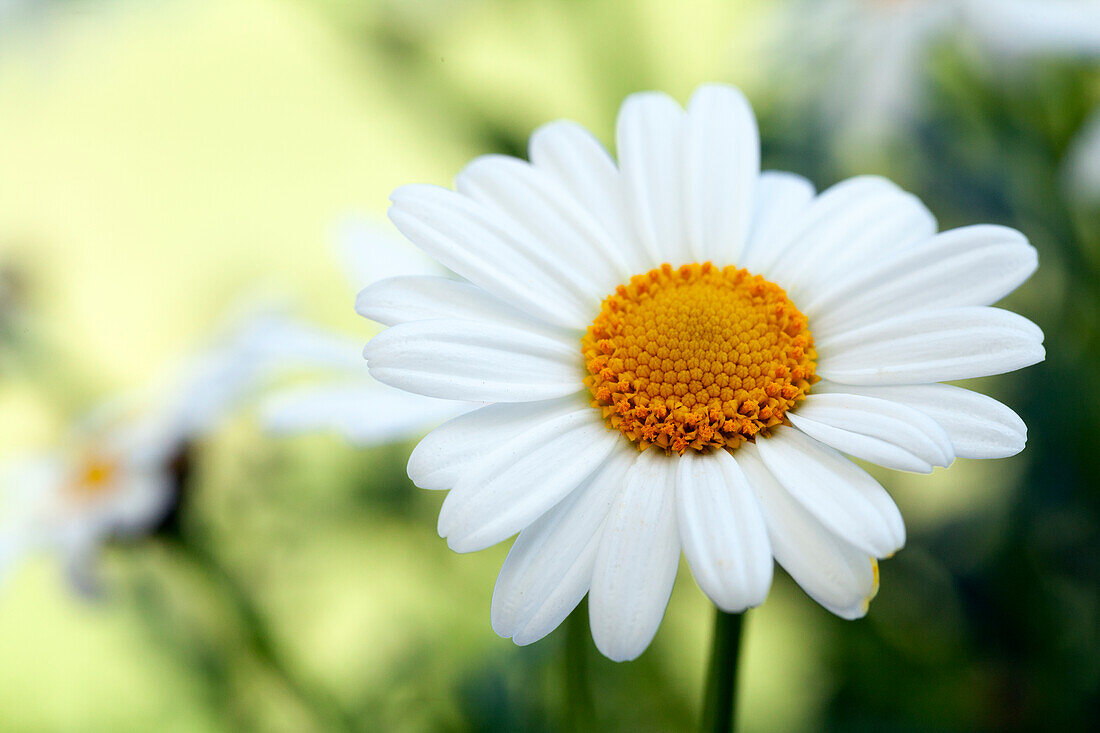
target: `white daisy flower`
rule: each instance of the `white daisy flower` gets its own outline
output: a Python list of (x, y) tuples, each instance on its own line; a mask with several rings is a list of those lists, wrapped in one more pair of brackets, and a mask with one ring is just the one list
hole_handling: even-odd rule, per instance
[(210, 430), (259, 386), (268, 369), (257, 348), (256, 336), (269, 330), (268, 321), (279, 318), (271, 313), (247, 319), (188, 361), (158, 387), (117, 398), (98, 407), (78, 423), (57, 449), (8, 462), (0, 478), (0, 579), (23, 557), (38, 551), (56, 552), (61, 556), (74, 589), (87, 594), (95, 591), (94, 562), (99, 547), (110, 538), (138, 535), (156, 526), (174, 502), (177, 481), (173, 464), (182, 459), (188, 446)]
[[(331, 431), (362, 447), (419, 437), (432, 428), (479, 405), (421, 396), (390, 387), (371, 378), (362, 360), (362, 339), (341, 334), (298, 320), (270, 320), (268, 330), (261, 336), (266, 344), (267, 359), (287, 373), (302, 368), (319, 373), (321, 377), (305, 385), (295, 384), (274, 390), (262, 401), (261, 413), (264, 424), (274, 433), (286, 435)], [(340, 259), (356, 292), (377, 281), (404, 274), (447, 276), (446, 270), (401, 239), (368, 218), (355, 218), (343, 222), (336, 238)]]
[(958, 0), (961, 4), (967, 26), (990, 50), (1008, 56), (1055, 55), (1094, 58), (1100, 56), (1100, 0)]
[(1096, 201), (1100, 199), (1100, 110), (1096, 110), (1077, 133), (1068, 153), (1065, 168), (1065, 178), (1070, 191), (1079, 199)]
[(974, 40), (978, 48), (1002, 58), (1018, 58), (1044, 55), (1100, 57), (1100, 0), (825, 0), (793, 3), (783, 25), (778, 51), (782, 54), (784, 67), (792, 67), (797, 78), (814, 78), (819, 69), (830, 69), (832, 83), (823, 86), (827, 91), (821, 98), (831, 125), (840, 126), (846, 139), (865, 145), (868, 137), (882, 139), (912, 117), (922, 98), (928, 49), (954, 32)]
[(530, 162), (495, 155), (478, 158), (457, 176), (455, 191), (426, 184), (396, 189), (389, 215), (402, 234), (465, 281), (425, 276), (398, 277), (370, 285), (358, 299), (360, 313), (387, 326), (364, 350), (371, 373), (377, 380), (423, 396), (492, 403), (434, 429), (412, 452), (408, 474), (420, 488), (449, 489), (437, 527), (456, 552), (479, 551), (519, 533), (498, 578), (490, 613), (494, 630), (522, 645), (552, 631), (588, 593), (593, 640), (611, 660), (630, 660), (644, 651), (661, 623), (682, 550), (701, 589), (722, 609), (735, 612), (762, 603), (769, 591), (774, 557), (822, 606), (847, 619), (863, 616), (878, 584), (876, 559), (891, 556), (906, 540), (901, 514), (883, 487), (842, 453), (900, 470), (928, 472), (959, 457), (989, 458), (1013, 455), (1024, 447), (1026, 427), (1011, 410), (988, 397), (940, 382), (1012, 371), (1044, 359), (1041, 331), (1028, 320), (990, 305), (1022, 283), (1037, 266), (1036, 252), (1018, 231), (980, 225), (942, 233), (921, 202), (882, 178), (855, 178), (817, 194), (809, 181), (790, 173), (760, 172), (757, 125), (747, 100), (735, 89), (715, 85), (699, 88), (685, 111), (664, 93), (640, 93), (625, 100), (617, 122), (617, 165), (594, 137), (576, 123), (558, 121), (537, 129), (530, 142)]

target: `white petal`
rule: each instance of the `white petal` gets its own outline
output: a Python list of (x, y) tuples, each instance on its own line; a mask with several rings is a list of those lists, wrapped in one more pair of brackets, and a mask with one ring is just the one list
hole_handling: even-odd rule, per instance
[(375, 336), (364, 349), (372, 377), (386, 384), (427, 396), (472, 401), (532, 401), (563, 396), (582, 389), (583, 366), (579, 345), (524, 329), (469, 321), (439, 319), (407, 323), (392, 327)]
[(364, 374), (362, 380), (315, 385), (287, 390), (274, 394), (262, 403), (261, 417), (265, 426), (275, 433), (292, 435), (334, 430), (355, 444), (370, 445), (407, 439), (420, 434), (440, 423), (475, 408), (476, 404), (425, 397), (393, 388), (373, 381)]
[(91, 599), (100, 595), (103, 587), (98, 571), (97, 563), (98, 553), (104, 537), (96, 531), (89, 530), (72, 533), (64, 539), (60, 550), (63, 560), (63, 567), (66, 580), (74, 592), (86, 599)]
[[(60, 487), (66, 486), (71, 474), (71, 457), (67, 451), (53, 450), (14, 457), (0, 463), (0, 494), (3, 510), (0, 514), (0, 520), (0, 530), (5, 531), (9, 526), (24, 525), (18, 518), (34, 513), (44, 500), (54, 495)], [(79, 432), (78, 439), (84, 436)]]
[(833, 613), (844, 618), (853, 619), (865, 615), (868, 605), (878, 588), (877, 564), (874, 558), (831, 533), (784, 489), (764, 466), (754, 445), (747, 444), (738, 449), (737, 459), (758, 499), (764, 515), (773, 552), (777, 561), (814, 600)]
[(439, 516), (438, 528), (440, 535), (447, 538), (449, 547), (456, 552), (471, 552), (484, 549), (508, 538), (526, 527), (570, 493), (599, 467), (616, 447), (622, 447), (623, 438), (618, 432), (609, 430), (597, 411), (585, 405), (579, 410), (544, 423), (502, 446), (477, 464), (476, 468), (461, 476), (445, 500)]
[(901, 193), (900, 189), (888, 180), (872, 176), (861, 176), (842, 181), (819, 194), (784, 226), (778, 227), (772, 240), (757, 247), (755, 241), (750, 253), (751, 271), (763, 275), (785, 287), (789, 277), (781, 277), (792, 269), (799, 268), (801, 261), (819, 248), (823, 241), (836, 248), (838, 238), (862, 216), (887, 208)]
[(556, 337), (574, 333), (550, 326), (526, 314), (484, 290), (469, 283), (438, 277), (413, 276), (386, 279), (372, 284), (359, 293), (356, 303), (356, 310), (360, 315), (388, 326), (420, 320), (441, 319), (473, 320), (488, 324), (501, 324), (530, 330)]
[(635, 234), (627, 215), (621, 174), (610, 156), (598, 140), (579, 124), (568, 121), (555, 121), (542, 126), (533, 133), (529, 143), (529, 156), (533, 165), (551, 176), (572, 193), (575, 200), (586, 209), (591, 218), (600, 223), (609, 238), (619, 249), (631, 275), (644, 272), (653, 267), (650, 257)]
[(458, 193), (440, 187), (416, 184), (399, 187), (391, 196), (390, 218), (401, 232), (420, 248), (457, 274), (532, 315), (555, 325), (571, 328), (586, 328), (593, 315), (590, 299), (574, 281), (575, 271), (557, 255), (554, 247), (515, 228), (508, 219), (492, 209)]
[(1030, 321), (1009, 311), (988, 307), (960, 307), (934, 311), (922, 311), (900, 316), (815, 341), (819, 357), (816, 374), (835, 382), (873, 385), (929, 383), (986, 376), (1012, 371), (1043, 361), (1042, 332)]
[(600, 224), (588, 214), (587, 209), (578, 203), (568, 189), (551, 176), (523, 161), (503, 155), (487, 155), (478, 158), (466, 166), (456, 179), (456, 187), (459, 192), (494, 209), (500, 215), (507, 218), (514, 229), (524, 231), (532, 241), (540, 241), (559, 258), (580, 293), (587, 296), (586, 303), (596, 312), (603, 298), (633, 274), (619, 248)]
[(991, 225), (977, 225), (942, 233), (914, 247), (838, 277), (800, 309), (812, 320), (815, 336), (822, 337), (923, 307), (939, 308), (990, 305), (1011, 292), (1032, 274), (1038, 265), (1037, 253), (1024, 236), (1013, 229)]
[(684, 112), (670, 96), (656, 92), (644, 92), (630, 95), (621, 106), (617, 122), (617, 151), (625, 187), (629, 214), (648, 255), (650, 268), (666, 262), (676, 267), (693, 261), (684, 225), (682, 174), (682, 135), (684, 124)]
[(542, 436), (547, 430), (545, 426), (564, 416), (577, 412), (583, 408), (589, 409), (586, 392), (559, 399), (535, 402), (493, 404), (457, 417), (431, 431), (412, 451), (408, 464), (408, 476), (420, 488), (435, 490), (449, 489), (455, 486), (461, 477), (477, 471), (480, 463), (497, 450), (507, 446), (512, 441), (525, 440), (524, 435), (529, 432), (536, 436)]
[(955, 386), (939, 384), (869, 387), (836, 385), (823, 381), (814, 386), (814, 390), (826, 390), (870, 396), (893, 401), (920, 411), (933, 419), (945, 429), (959, 457), (980, 459), (1001, 458), (1018, 454), (1025, 447), (1028, 428), (1014, 411), (991, 397)]
[(885, 179), (859, 178), (841, 183), (822, 194), (804, 215), (802, 227), (793, 242), (767, 272), (799, 303), (813, 298), (819, 289), (828, 287), (837, 276), (866, 267), (882, 258), (904, 250), (936, 233), (937, 223), (926, 207), (916, 197), (902, 191)]
[(812, 437), (844, 453), (896, 470), (930, 473), (934, 466), (949, 466), (955, 456), (950, 437), (940, 425), (923, 413), (892, 401), (859, 395), (814, 392), (787, 415), (793, 425)]
[(516, 644), (524, 645), (538, 640), (558, 626), (588, 592), (603, 525), (613, 501), (622, 489), (626, 471), (638, 455), (632, 446), (623, 443), (582, 486), (520, 533), (503, 565), (493, 593), (491, 617), (493, 629), (502, 637), (512, 637)]
[(614, 661), (626, 661), (636, 658), (646, 649), (658, 629), (670, 596), (679, 561), (680, 543), (677, 526), (675, 495), (676, 457), (669, 457), (656, 450), (647, 450), (639, 455), (625, 478), (624, 489), (612, 505), (597, 554), (589, 600), (591, 628), (595, 644), (603, 654)]
[(159, 469), (152, 471), (134, 471), (123, 479), (105, 521), (105, 530), (112, 534), (125, 536), (143, 533), (163, 517), (178, 497), (173, 489), (173, 482), (165, 470)]
[[(275, 317), (257, 321), (248, 336), (249, 354), (256, 359), (284, 369), (299, 367), (312, 367), (362, 371), (362, 340), (337, 333), (293, 318)], [(203, 383), (226, 361), (212, 353), (207, 355), (200, 355), (187, 363), (177, 379), (179, 391), (188, 391), (188, 385)]]
[(796, 224), (805, 208), (813, 201), (815, 193), (814, 185), (802, 176), (786, 172), (766, 171), (761, 174), (756, 186), (755, 207), (751, 229), (747, 243), (739, 259), (734, 262), (754, 273), (758, 273), (777, 256), (776, 245), (789, 240), (791, 227)]
[(689, 102), (684, 128), (683, 175), (685, 212), (689, 248), (696, 262), (713, 261), (721, 265), (738, 261), (746, 240), (753, 215), (756, 183), (760, 175), (760, 145), (756, 121), (750, 103), (739, 90), (725, 85), (710, 84), (699, 87)]
[(797, 430), (780, 428), (772, 436), (757, 441), (757, 449), (768, 470), (791, 495), (830, 530), (859, 549), (876, 557), (890, 556), (904, 545), (905, 529), (901, 515), (892, 499), (873, 477), (841, 454)]
[(1078, 129), (1067, 153), (1063, 174), (1067, 186), (1076, 199), (1081, 199), (1086, 202), (1100, 200), (1100, 109), (1097, 109)]
[(358, 290), (373, 282), (391, 277), (416, 275), (437, 276), (445, 274), (444, 268), (401, 237), (387, 221), (364, 216), (350, 216), (338, 224), (335, 239), (338, 256), (343, 262), (353, 289)]
[[(257, 391), (263, 382), (277, 370), (287, 366), (310, 365), (327, 366), (326, 359), (337, 368), (350, 365), (352, 342), (287, 318), (282, 314), (265, 310), (234, 318), (213, 343), (184, 361), (174, 372), (160, 393), (163, 397), (154, 419), (160, 422), (165, 444), (191, 439), (210, 430)], [(165, 450), (176, 450), (175, 445)]]
[(705, 456), (691, 450), (679, 458), (677, 481), (678, 526), (684, 552), (696, 582), (718, 607), (727, 612), (740, 612), (764, 602), (771, 584), (773, 566), (771, 550), (759, 505), (744, 475), (734, 459), (727, 451), (719, 450)]

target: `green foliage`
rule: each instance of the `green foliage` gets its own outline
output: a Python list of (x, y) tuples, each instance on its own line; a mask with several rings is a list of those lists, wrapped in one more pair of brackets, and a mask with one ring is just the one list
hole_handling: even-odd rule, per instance
[[(838, 154), (807, 86), (794, 95), (768, 85), (768, 73), (735, 68), (727, 49), (748, 46), (765, 3), (585, 3), (572, 0), (254, 3), (223, 16), (198, 0), (172, 11), (224, 25), (244, 67), (260, 50), (240, 21), (249, 15), (300, 58), (324, 56), (334, 79), (293, 83), (294, 95), (275, 106), (340, 121), (324, 133), (302, 123), (292, 147), (339, 130), (349, 137), (368, 116), (381, 126), (349, 144), (358, 160), (377, 162), (370, 195), (354, 190), (300, 214), (295, 231), (321, 231), (318, 211), (356, 205), (382, 213), (382, 191), (413, 177), (445, 177), (477, 152), (523, 155), (533, 127), (561, 115), (578, 118), (610, 144), (615, 110), (625, 93), (662, 87), (682, 100), (697, 82), (745, 79), (760, 117), (765, 167), (797, 171), (824, 187), (852, 173), (881, 172), (924, 199), (945, 228), (986, 220), (1023, 230), (1040, 251), (1041, 270), (1009, 303), (1046, 330), (1047, 362), (982, 386), (1015, 406), (1029, 427), (1029, 449), (997, 468), (969, 464), (926, 480), (951, 501), (930, 498), (921, 487), (898, 492), (903, 510), (934, 506), (910, 526), (908, 547), (882, 567), (883, 586), (867, 620), (851, 623), (832, 618), (779, 576), (767, 605), (749, 615), (740, 718), (745, 730), (926, 731), (1087, 730), (1100, 701), (1100, 378), (1100, 202), (1077, 201), (1065, 191), (1065, 157), (1085, 118), (1100, 105), (1100, 72), (1093, 66), (1040, 59), (1007, 70), (946, 43), (931, 56), (921, 113), (858, 163)], [(414, 489), (403, 473), (409, 444), (360, 451), (330, 436), (275, 440), (243, 420), (198, 448), (177, 535), (114, 547), (105, 565), (112, 594), (90, 614), (55, 589), (42, 565), (8, 585), (0, 611), (0, 729), (65, 730), (94, 717), (87, 730), (145, 730), (171, 712), (184, 730), (661, 731), (690, 729), (698, 721), (710, 609), (683, 572), (655, 645), (633, 664), (613, 664), (598, 654), (585, 631), (585, 609), (542, 642), (520, 649), (491, 633), (488, 615), (492, 584), (506, 547), (459, 557), (433, 531), (442, 496)], [(0, 268), (26, 268), (17, 304), (11, 289), (0, 291), (0, 398), (30, 389), (66, 420), (95, 397), (99, 383), (126, 380), (67, 340), (75, 320), (53, 307), (55, 262), (28, 256), (17, 226), (0, 226)], [(37, 129), (32, 103), (40, 93), (0, 46), (0, 100), (28, 105), (0, 161), (20, 161), (22, 146), (47, 146), (59, 131)], [(87, 53), (88, 35), (128, 43), (121, 68), (159, 57), (136, 4), (108, 3), (112, 16), (65, 53)], [(266, 263), (277, 281), (315, 278), (299, 294), (332, 293), (335, 274), (316, 275), (327, 254), (320, 235), (294, 244), (309, 254)], [(241, 71), (218, 65), (215, 73), (183, 62), (172, 84), (195, 105), (223, 104), (226, 126), (249, 112), (232, 94), (207, 99), (204, 84)], [(340, 187), (352, 176), (320, 146), (302, 185)], [(210, 225), (204, 252), (232, 252), (249, 244)], [(176, 314), (158, 337), (184, 342), (195, 326)], [(239, 217), (294, 217), (266, 201)], [(258, 242), (280, 233), (287, 219), (248, 230)], [(211, 170), (209, 188), (252, 185)], [(265, 265), (240, 256), (240, 286)], [(6, 165), (4, 179), (34, 178), (38, 172)], [(205, 289), (179, 312), (210, 308)], [(111, 193), (134, 196), (132, 182), (120, 175)], [(92, 145), (108, 132), (81, 129), (80, 145)], [(56, 246), (76, 257), (86, 244), (73, 240)], [(184, 172), (189, 150), (168, 159)], [(237, 154), (236, 138), (226, 137), (224, 155)], [(88, 79), (91, 95), (111, 78)], [(129, 283), (118, 273), (103, 293)], [(112, 257), (102, 246), (85, 263)], [(294, 70), (280, 67), (274, 89)], [(128, 243), (129, 253), (158, 243)], [(79, 655), (99, 649), (94, 665)], [(153, 154), (138, 169), (160, 165)]]

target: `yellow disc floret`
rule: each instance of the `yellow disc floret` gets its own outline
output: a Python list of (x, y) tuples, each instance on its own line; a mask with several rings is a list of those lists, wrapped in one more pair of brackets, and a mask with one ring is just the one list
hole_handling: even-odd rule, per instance
[(120, 470), (117, 461), (94, 453), (83, 458), (78, 466), (74, 477), (69, 486), (70, 494), (77, 497), (86, 498), (99, 495), (112, 488)]
[(781, 288), (759, 276), (733, 267), (718, 268), (708, 262), (675, 268), (667, 264), (632, 279), (609, 296), (581, 342), (589, 375), (584, 379), (609, 426), (620, 431), (642, 450), (654, 445), (667, 451), (731, 449), (783, 423), (785, 413), (805, 397), (814, 381), (816, 353), (806, 317), (794, 306)]

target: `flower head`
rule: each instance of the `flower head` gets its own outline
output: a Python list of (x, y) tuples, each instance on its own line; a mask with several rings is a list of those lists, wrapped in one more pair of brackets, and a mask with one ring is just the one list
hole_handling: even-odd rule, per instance
[(359, 297), (359, 312), (387, 326), (364, 351), (377, 380), (424, 396), (491, 403), (438, 427), (413, 450), (408, 474), (421, 488), (450, 490), (440, 513), (438, 530), (456, 552), (478, 551), (519, 533), (500, 573), (492, 603), (493, 629), (523, 645), (543, 637), (589, 593), (593, 639), (612, 660), (631, 659), (645, 650), (660, 624), (683, 550), (699, 586), (720, 608), (736, 612), (763, 602), (771, 585), (773, 558), (820, 604), (846, 619), (864, 615), (878, 584), (877, 561), (902, 547), (906, 532), (898, 509), (882, 487), (843, 453), (899, 470), (927, 472), (960, 456), (986, 458), (1015, 454), (1024, 447), (1025, 426), (1012, 411), (990, 398), (940, 382), (1012, 371), (1044, 358), (1040, 329), (1022, 317), (990, 306), (1034, 272), (1037, 254), (1020, 233), (982, 225), (938, 234), (935, 220), (918, 200), (882, 178), (852, 178), (817, 195), (809, 182), (793, 174), (760, 171), (757, 127), (748, 102), (736, 89), (715, 85), (700, 87), (685, 110), (661, 93), (634, 94), (623, 103), (617, 126), (618, 164), (580, 125), (552, 122), (531, 137), (530, 163), (502, 156), (479, 157), (457, 176), (456, 191), (415, 184), (394, 191), (390, 218), (410, 240), (461, 278), (402, 276), (370, 285)]
[(16, 460), (5, 466), (0, 483), (0, 577), (20, 558), (38, 550), (60, 553), (74, 589), (88, 594), (96, 590), (94, 563), (98, 548), (110, 538), (145, 533), (157, 524), (174, 503), (179, 486), (174, 468), (191, 446), (260, 386), (270, 367), (259, 351), (258, 336), (270, 330), (269, 322), (280, 318), (267, 312), (234, 322), (212, 345), (189, 358), (160, 385), (108, 400), (79, 421), (56, 449)]
[(979, 52), (1002, 61), (1040, 56), (1100, 58), (1100, 0), (810, 0), (793, 3), (783, 16), (775, 47), (783, 67), (793, 70), (792, 87), (803, 89), (806, 78), (813, 78), (813, 88), (822, 90), (819, 101), (830, 127), (838, 129), (847, 149), (857, 153), (867, 147), (868, 140), (888, 139), (916, 115), (928, 78), (927, 56), (935, 45), (958, 34), (968, 39)]

